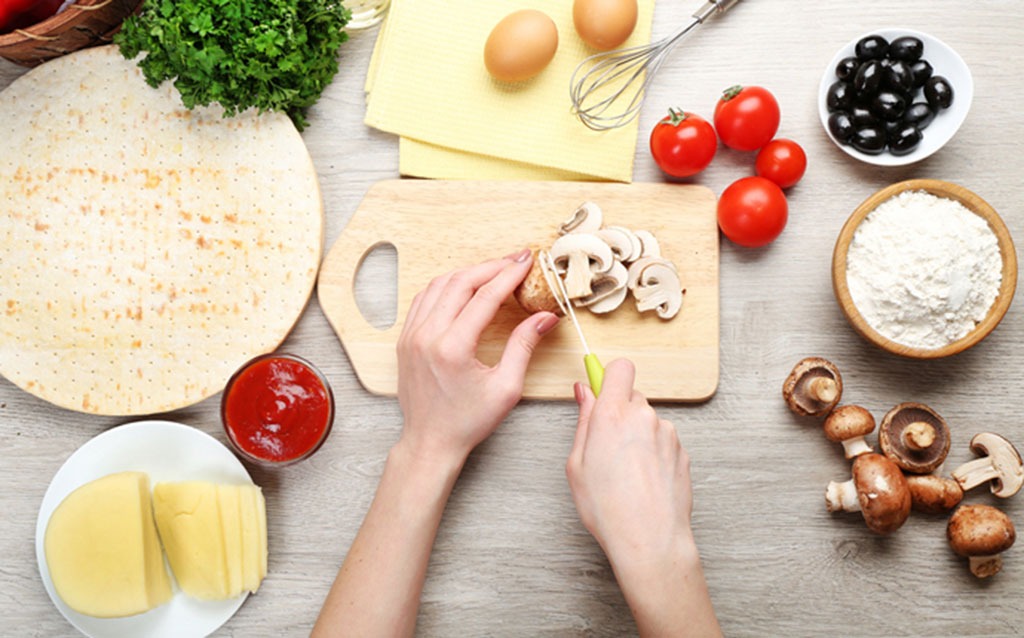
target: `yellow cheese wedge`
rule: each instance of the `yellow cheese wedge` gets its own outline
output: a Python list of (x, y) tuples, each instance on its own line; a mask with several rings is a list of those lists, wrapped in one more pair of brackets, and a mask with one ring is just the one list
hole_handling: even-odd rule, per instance
[(154, 489), (154, 507), (157, 525), (173, 572), (182, 590), (189, 595), (206, 600), (218, 600), (237, 597), (245, 591), (256, 592), (266, 574), (267, 557), (265, 504), (260, 488), (254, 485), (227, 485), (193, 481), (177, 483), (158, 483)]
[(152, 514), (148, 476), (138, 472), (125, 472), (106, 476), (79, 487), (61, 502), (50, 517), (44, 538), (46, 560), (55, 591), (72, 610), (86, 615), (104, 618), (122, 617), (143, 613), (168, 601), (172, 593)]
[(153, 490), (153, 503), (157, 527), (172, 570), (180, 588), (188, 595), (204, 600), (223, 600), (231, 597), (229, 583), (226, 552), (217, 487), (211, 483), (191, 481), (178, 483), (158, 483)]

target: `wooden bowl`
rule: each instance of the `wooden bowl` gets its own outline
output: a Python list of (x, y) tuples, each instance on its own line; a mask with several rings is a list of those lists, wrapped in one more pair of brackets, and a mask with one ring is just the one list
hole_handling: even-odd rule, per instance
[[(834, 293), (842, 311), (854, 329), (867, 340), (893, 354), (916, 359), (935, 359), (959, 353), (981, 341), (999, 324), (1011, 304), (1015, 292), (1017, 279), (1017, 258), (1013, 241), (1002, 219), (986, 201), (966, 188), (944, 181), (929, 179), (914, 179), (893, 184), (874, 193), (854, 211), (841, 230), (834, 249), (832, 265), (832, 280)], [(852, 239), (859, 225), (878, 205), (902, 192), (913, 190), (925, 191), (936, 196), (954, 200), (984, 219), (996, 236), (1002, 260), (1002, 279), (999, 291), (985, 318), (964, 336), (942, 347), (931, 349), (913, 347), (898, 343), (882, 335), (868, 324), (854, 304), (847, 283), (847, 254)]]
[(92, 46), (109, 43), (124, 19), (137, 10), (141, 4), (141, 0), (77, 0), (63, 11), (34, 25), (0, 36), (0, 56), (22, 66), (35, 66), (49, 60), (74, 51)]

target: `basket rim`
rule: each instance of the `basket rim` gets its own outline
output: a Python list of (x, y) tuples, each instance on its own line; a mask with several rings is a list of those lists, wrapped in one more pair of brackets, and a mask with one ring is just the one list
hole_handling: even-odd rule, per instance
[(29, 42), (36, 42), (43, 43), (55, 40), (58, 36), (50, 35), (55, 31), (59, 30), (80, 18), (88, 15), (112, 3), (115, 0), (77, 0), (64, 10), (44, 20), (24, 28), (0, 35), (0, 50), (9, 46), (22, 45)]

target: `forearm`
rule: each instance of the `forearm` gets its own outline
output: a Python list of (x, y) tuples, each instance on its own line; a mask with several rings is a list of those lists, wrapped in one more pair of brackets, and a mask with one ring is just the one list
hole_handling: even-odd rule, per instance
[(447, 501), (461, 468), (461, 459), (445, 460), (422, 458), (404, 438), (390, 452), (375, 498), (334, 582), (313, 631), (313, 637), (373, 636), (407, 636), (413, 634), (422, 589), (433, 543)]
[(654, 638), (686, 636), (694, 638), (717, 637), (722, 635), (712, 604), (696, 546), (690, 538), (680, 539), (664, 551), (638, 556), (635, 552), (624, 558), (610, 557), (617, 579), (636, 622), (639, 634), (643, 638)]

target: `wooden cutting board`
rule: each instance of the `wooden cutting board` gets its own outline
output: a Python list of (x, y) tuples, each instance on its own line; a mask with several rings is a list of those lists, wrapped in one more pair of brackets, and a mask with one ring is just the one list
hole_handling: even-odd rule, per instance
[[(601, 184), (578, 182), (495, 182), (394, 180), (381, 182), (371, 188), (323, 262), (318, 282), (319, 302), (340, 339), (362, 384), (372, 393), (391, 395), (397, 393), (396, 343), (412, 298), (435, 277), (453, 269), (509, 254), (525, 246), (548, 247), (557, 236), (557, 228), (582, 201), (591, 200), (603, 208), (605, 224), (652, 231), (661, 244), (662, 254), (677, 265), (685, 292), (682, 310), (673, 320), (665, 321), (650, 313), (640, 315), (631, 299), (610, 315), (596, 316), (583, 309), (578, 314), (590, 347), (604, 363), (623, 356), (636, 362), (638, 389), (654, 401), (704, 401), (716, 391), (719, 373), (719, 252), (714, 193), (702, 186), (673, 184)], [(580, 341), (567, 318), (543, 341), (534, 356), (525, 381), (524, 397), (543, 399), (571, 399), (573, 382), (585, 379)], [(353, 285), (362, 260), (376, 247), (392, 244), (397, 252), (397, 322), (389, 330), (371, 327), (358, 308)], [(497, 361), (512, 328), (528, 315), (510, 299), (481, 340), (477, 356), (488, 365)]]

